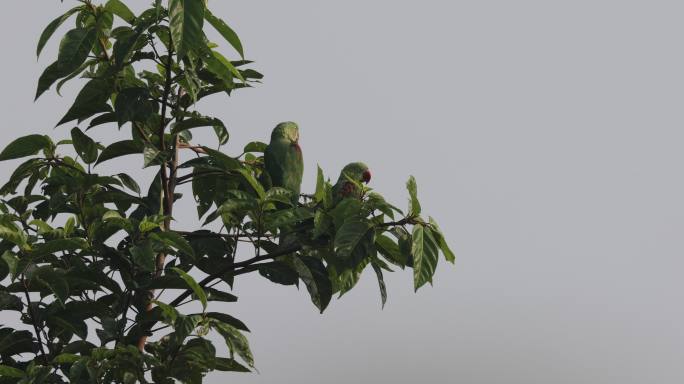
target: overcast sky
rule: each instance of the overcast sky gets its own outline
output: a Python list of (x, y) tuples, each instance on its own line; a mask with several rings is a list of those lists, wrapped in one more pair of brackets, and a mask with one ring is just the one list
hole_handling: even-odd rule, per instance
[[(684, 235), (684, 150), (684, 54), (682, 50), (684, 3), (676, 1), (591, 0), (555, 1), (321, 0), (245, 1), (211, 0), (209, 5), (241, 35), (249, 59), (266, 75), (263, 85), (227, 98), (215, 97), (201, 106), (228, 122), (232, 137), (227, 151), (238, 151), (247, 141), (264, 140), (278, 121), (298, 121), (305, 158), (305, 191), (313, 188), (317, 163), (333, 178), (346, 162), (364, 160), (374, 171), (371, 186), (402, 206), (406, 201), (404, 184), (410, 173), (417, 178), (424, 210), (439, 221), (458, 257), (455, 266), (440, 262), (434, 285), (413, 294), (410, 272), (387, 275), (388, 305), (381, 311), (375, 274), (368, 270), (357, 288), (319, 315), (304, 290), (273, 285), (257, 276), (239, 278), (235, 291), (240, 303), (220, 308), (246, 321), (260, 374), (212, 376), (209, 383), (498, 383), (611, 384), (676, 383), (684, 381)], [(34, 46), (43, 27), (75, 1), (7, 1), (0, 16), (0, 37), (2, 44), (0, 108), (5, 142), (32, 132), (66, 137), (70, 127), (53, 128), (72, 100), (81, 82), (66, 87), (61, 98), (52, 91), (33, 103), (36, 81), (43, 68), (55, 59), (56, 39), (36, 63)], [(125, 171), (141, 175), (139, 158), (102, 166), (101, 172)], [(176, 212), (179, 228), (196, 219), (189, 202)], [(99, 141), (110, 142), (120, 133), (113, 128), (97, 131)], [(6, 180), (13, 164), (4, 164), (0, 176)]]

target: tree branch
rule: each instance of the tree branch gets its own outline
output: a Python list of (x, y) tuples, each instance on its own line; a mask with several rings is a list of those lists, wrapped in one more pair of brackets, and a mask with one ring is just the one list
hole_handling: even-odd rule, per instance
[[(237, 275), (243, 273), (237, 273), (234, 271), (238, 268), (244, 268), (259, 262), (288, 255), (301, 250), (301, 245), (293, 245), (271, 253), (267, 255), (260, 256), (249, 259), (242, 262), (236, 263), (226, 266), (211, 274), (199, 282), (200, 287), (205, 287), (214, 280), (231, 272)], [(190, 296), (193, 292), (190, 288), (171, 302), (169, 305), (176, 306), (182, 302), (186, 298)]]
[(50, 157), (52, 158), (48, 158), (44, 159), (49, 163), (52, 163), (56, 165), (65, 167), (76, 171), (82, 174), (87, 174), (87, 172), (76, 167), (70, 164), (66, 163), (62, 160), (56, 157)]
[[(172, 81), (173, 51), (172, 41), (167, 53), (166, 74), (165, 82), (162, 100), (162, 105), (160, 123), (158, 133), (160, 144), (160, 150), (166, 151), (165, 134), (167, 123), (166, 119), (167, 103), (171, 93)], [(171, 219), (173, 208), (173, 194), (167, 173), (167, 162), (162, 162), (160, 172), (162, 184), (163, 204), (163, 213), (165, 217), (163, 230), (170, 230)], [(157, 255), (155, 262), (155, 277), (160, 276), (163, 270), (166, 257), (166, 254), (162, 252)], [(147, 293), (148, 303), (146, 307), (147, 312), (151, 311), (154, 307), (151, 299), (154, 295), (154, 291), (150, 289)], [(137, 346), (140, 351), (143, 352), (147, 340), (147, 336), (141, 336)]]
[[(232, 239), (236, 237), (236, 235), (226, 234), (211, 232), (197, 232), (177, 231), (173, 231), (173, 232), (183, 236), (201, 238), (217, 238), (215, 237), (221, 238)], [(250, 235), (237, 235), (237, 237), (242, 238), (248, 238)], [(269, 239), (273, 237), (269, 236), (263, 235), (259, 238), (264, 238)]]
[[(259, 262), (284, 256), (301, 250), (301, 245), (293, 245), (271, 253), (267, 255), (252, 258), (241, 262), (228, 265), (211, 274), (199, 282), (200, 287), (204, 288), (214, 280), (229, 273), (235, 276), (251, 272), (257, 269), (259, 265), (254, 265)], [(185, 300), (193, 294), (193, 289), (187, 289), (172, 301), (168, 304), (177, 308)], [(154, 320), (144, 324), (141, 324), (141, 328), (151, 330), (158, 321)], [(234, 270), (238, 268), (243, 268), (238, 271)], [(146, 336), (140, 338), (146, 340)]]
[(22, 279), (21, 283), (24, 289), (24, 292), (27, 303), (28, 313), (29, 319), (34, 329), (40, 348), (44, 360), (44, 364), (48, 362), (48, 357), (46, 352), (44, 348), (44, 345), (39, 328), (35, 320), (35, 314), (33, 310), (31, 301), (30, 296), (26, 282), (24, 277), (22, 275)]
[(208, 171), (195, 171), (192, 173), (177, 178), (177, 184), (181, 184), (187, 181), (192, 179), (197, 176), (221, 175), (226, 174), (222, 171), (212, 171), (206, 170)]
[(409, 224), (416, 224), (420, 222), (414, 217), (407, 217), (403, 219), (398, 221), (397, 221), (382, 223), (375, 225), (378, 227), (383, 227), (401, 226)]
[(180, 143), (179, 146), (180, 149), (190, 149), (196, 153), (199, 154), (206, 154), (206, 151), (202, 148), (204, 147), (200, 146), (191, 145), (187, 143)]

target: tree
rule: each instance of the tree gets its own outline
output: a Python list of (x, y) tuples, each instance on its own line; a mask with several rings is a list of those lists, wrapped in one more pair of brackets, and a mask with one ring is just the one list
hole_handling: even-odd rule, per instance
[[(68, 21), (76, 23), (61, 39), (57, 60), (40, 75), (36, 97), (77, 77), (87, 80), (58, 125), (72, 124), (69, 139), (59, 141), (48, 135), (32, 134), (13, 141), (0, 153), (0, 161), (25, 158), (0, 189), (0, 309), (17, 312), (26, 329), (0, 328), (0, 383), (116, 383), (201, 383), (204, 375), (213, 370), (247, 372), (255, 366), (245, 334), (248, 326), (228, 314), (208, 310), (211, 302), (235, 302), (236, 277), (254, 272), (279, 285), (305, 285), (315, 306), (323, 313), (334, 294), (342, 295), (353, 288), (365, 268), (371, 267), (377, 275), (383, 306), (387, 295), (382, 275), (393, 267), (413, 269), (415, 290), (432, 281), (440, 252), (451, 263), (455, 259), (434, 219), (423, 219), (414, 178), (408, 179), (409, 206), (406, 214), (363, 184), (371, 179), (362, 163), (352, 163), (333, 186), (318, 167), (316, 189), (310, 194), (299, 194), (270, 181), (264, 162), (267, 143), (251, 141), (240, 155), (226, 154), (219, 149), (230, 139), (226, 126), (219, 118), (199, 113), (196, 101), (215, 94), (229, 94), (259, 82), (263, 78), (245, 58), (239, 37), (225, 22), (210, 12), (204, 0), (155, 0), (149, 9), (136, 16), (121, 0), (110, 0), (103, 4), (80, 0), (77, 5), (50, 23), (39, 38), (37, 55), (60, 26)], [(143, 167), (154, 167), (157, 176), (145, 183), (125, 173), (106, 175), (95, 173), (98, 164), (128, 155), (140, 155)], [(202, 227), (189, 233), (172, 229), (175, 202), (183, 197), (182, 191), (193, 193)], [(217, 30), (239, 57), (235, 60), (227, 59), (203, 33), (208, 25)], [(210, 127), (216, 132), (217, 148), (192, 144), (192, 129)], [(119, 130), (123, 137), (115, 143), (98, 143), (85, 132), (94, 128)], [(221, 357), (207, 335), (213, 331), (224, 338), (229, 354)], [(201, 304), (201, 313), (181, 311), (189, 301)], [(191, 151), (196, 157), (183, 162), (182, 151)]]

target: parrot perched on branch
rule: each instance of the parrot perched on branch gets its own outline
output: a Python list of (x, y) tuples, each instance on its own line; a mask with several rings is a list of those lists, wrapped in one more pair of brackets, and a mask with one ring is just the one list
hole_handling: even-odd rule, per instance
[(279, 124), (273, 129), (270, 142), (266, 148), (264, 154), (264, 158), (265, 170), (272, 186), (285, 188), (293, 193), (292, 199), (295, 203), (299, 198), (303, 174), (303, 160), (302, 151), (298, 143), (299, 137), (299, 132), (298, 125), (293, 122), (284, 122)]
[(347, 197), (352, 197), (361, 198), (361, 194), (362, 192), (354, 182), (350, 181), (350, 179), (355, 181), (359, 184), (362, 183), (369, 183), (371, 179), (371, 173), (367, 165), (361, 162), (355, 162), (346, 165), (343, 169), (336, 183), (333, 187), (333, 192), (334, 200), (337, 202)]

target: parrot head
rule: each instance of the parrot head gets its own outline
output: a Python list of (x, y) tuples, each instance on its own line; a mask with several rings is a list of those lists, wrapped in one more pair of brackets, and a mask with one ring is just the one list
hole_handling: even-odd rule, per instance
[(355, 162), (346, 165), (343, 169), (341, 173), (340, 178), (337, 182), (342, 182), (346, 181), (346, 176), (356, 181), (365, 183), (369, 183), (371, 179), (371, 173), (369, 167), (365, 163), (359, 162)]
[(272, 141), (279, 140), (285, 140), (298, 147), (299, 133), (299, 129), (297, 124), (293, 122), (284, 122), (277, 125), (272, 132), (271, 139)]
[(360, 183), (369, 183), (371, 179), (371, 172), (366, 164), (359, 162), (351, 163), (345, 166), (342, 171), (334, 188), (335, 194), (340, 198), (350, 197), (354, 196), (360, 199), (361, 195), (361, 191), (359, 191), (357, 185)]

